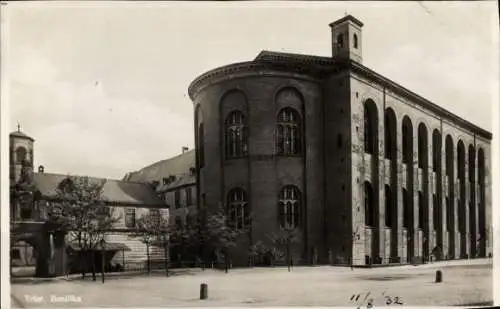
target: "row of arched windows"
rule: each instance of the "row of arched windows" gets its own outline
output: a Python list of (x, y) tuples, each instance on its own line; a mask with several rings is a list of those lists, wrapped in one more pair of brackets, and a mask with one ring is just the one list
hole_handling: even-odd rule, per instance
[[(276, 126), (276, 151), (277, 155), (294, 156), (302, 154), (302, 127), (300, 114), (294, 108), (286, 107), (281, 110), (278, 114)], [(246, 119), (241, 111), (232, 111), (227, 117), (225, 121), (225, 153), (227, 159), (244, 157), (248, 155), (248, 129)]]
[[(375, 104), (372, 100), (367, 100), (364, 105), (364, 149), (367, 154), (376, 154), (378, 151), (378, 123), (377, 108)], [(397, 151), (396, 122), (395, 112), (391, 108), (387, 108), (384, 115), (385, 158), (390, 160), (394, 159)], [(408, 164), (413, 163), (413, 129), (411, 121), (409, 117), (405, 116), (402, 123), (402, 141), (401, 145), (403, 162)], [(427, 134), (427, 129), (424, 123), (420, 123), (418, 127), (418, 150), (417, 161), (420, 168), (427, 167), (427, 153), (428, 149)], [(436, 128), (433, 132), (432, 145), (432, 166), (434, 173), (440, 168), (441, 160), (441, 135)], [(463, 158), (458, 166), (459, 169), (463, 169), (465, 165), (465, 147), (462, 141), (459, 141), (457, 145), (457, 151), (461, 151), (459, 159)], [(453, 140), (449, 134), (446, 138), (446, 150), (448, 160), (453, 160)], [(475, 153), (474, 145), (469, 145), (469, 164), (473, 168)], [(478, 155), (484, 156), (482, 149), (479, 149)], [(472, 180), (473, 175), (469, 173), (469, 178)], [(452, 161), (446, 164), (452, 164)]]
[[(297, 187), (289, 185), (283, 187), (280, 191), (279, 195), (278, 210), (278, 219), (281, 228), (291, 229), (299, 227), (300, 225), (302, 215), (301, 206), (301, 192)], [(250, 224), (250, 209), (246, 191), (241, 188), (234, 188), (227, 193), (227, 199), (228, 225), (234, 228), (239, 229), (246, 227)]]
[[(469, 188), (469, 222), (471, 231), (475, 229), (476, 221), (475, 216), (478, 216), (478, 228), (481, 240), (485, 238), (486, 229), (485, 224), (485, 159), (484, 150), (480, 148), (476, 151), (475, 145), (469, 145), (468, 150), (461, 139), (455, 144), (451, 135), (447, 135), (443, 149), (441, 133), (436, 128), (433, 132), (430, 146), (428, 142), (428, 131), (424, 123), (418, 124), (417, 151), (416, 157), (413, 153), (413, 126), (409, 116), (404, 116), (401, 126), (402, 138), (401, 143), (402, 161), (406, 164), (412, 165), (416, 159), (417, 166), (425, 171), (428, 166), (429, 148), (431, 146), (432, 170), (436, 175), (437, 182), (433, 183), (437, 192), (433, 196), (434, 211), (432, 215), (436, 226), (445, 223), (450, 233), (454, 225), (454, 199), (458, 200), (458, 226), (461, 234), (465, 235), (466, 227), (466, 189)], [(365, 153), (377, 155), (379, 150), (378, 125), (378, 114), (376, 104), (371, 100), (367, 100), (364, 105), (364, 147)], [(384, 154), (386, 159), (391, 160), (396, 159), (397, 152), (396, 117), (394, 110), (387, 108), (384, 114)], [(364, 186), (365, 212), (365, 224), (372, 227), (378, 225), (377, 204), (376, 197), (371, 184), (367, 181)], [(413, 226), (413, 193), (404, 189), (402, 193), (403, 209), (403, 226), (408, 227)], [(394, 193), (390, 186), (386, 186), (384, 191), (385, 197), (385, 225), (391, 227), (394, 219), (391, 214), (396, 210)], [(425, 229), (425, 223), (429, 208), (426, 193), (418, 190), (418, 217), (419, 227)], [(441, 219), (441, 206), (446, 209), (446, 217)], [(443, 150), (446, 155), (443, 170), (441, 165)], [(471, 243), (475, 241), (475, 235), (471, 235)], [(465, 236), (462, 236), (460, 242), (465, 243)], [(479, 212), (475, 212), (476, 201)], [(465, 251), (465, 244), (460, 249)], [(456, 154), (456, 168), (455, 165), (455, 150)], [(411, 178), (411, 171), (407, 176)], [(468, 177), (465, 176), (468, 169)], [(445, 197), (443, 203), (441, 197)]]

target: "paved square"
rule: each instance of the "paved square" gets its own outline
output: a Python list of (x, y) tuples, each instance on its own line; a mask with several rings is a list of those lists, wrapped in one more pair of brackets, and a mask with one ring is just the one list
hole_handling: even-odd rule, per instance
[[(99, 277), (97, 282), (77, 280), (63, 280), (59, 279), (48, 282), (14, 283), (11, 287), (13, 298), (13, 306), (36, 307), (167, 307), (208, 306), (212, 307), (227, 306), (351, 306), (357, 305), (351, 299), (353, 295), (361, 294), (358, 301), (373, 299), (374, 306), (387, 306), (387, 296), (394, 302), (389, 306), (400, 306), (394, 303), (396, 299), (405, 305), (412, 306), (439, 306), (477, 304), (493, 301), (493, 291), (492, 264), (490, 260), (477, 260), (443, 262), (419, 266), (407, 266), (366, 269), (355, 269), (325, 266), (313, 267), (297, 267), (290, 273), (284, 268), (262, 268), (233, 270), (227, 274), (221, 271), (205, 270), (207, 271), (194, 270), (166, 278), (160, 275), (110, 278), (102, 285)], [(199, 300), (200, 283), (208, 283), (208, 300)], [(434, 283), (436, 270), (443, 270), (443, 283), (438, 284)]]

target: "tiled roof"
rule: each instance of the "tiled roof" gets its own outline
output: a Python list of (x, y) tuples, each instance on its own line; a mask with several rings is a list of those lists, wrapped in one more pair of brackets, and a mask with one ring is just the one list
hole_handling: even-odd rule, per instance
[[(103, 188), (103, 197), (107, 202), (130, 205), (134, 205), (152, 207), (167, 207), (164, 202), (159, 199), (153, 189), (148, 184), (142, 183), (107, 179)], [(68, 175), (47, 173), (34, 173), (34, 183), (40, 193), (45, 197), (54, 197), (56, 194), (56, 188), (62, 180), (68, 177)], [(89, 177), (89, 179), (96, 182), (100, 180), (99, 178)], [(72, 176), (75, 177), (83, 177), (81, 176)]]
[(125, 181), (143, 182), (147, 182), (158, 181), (162, 184), (162, 179), (170, 176), (171, 175), (183, 175), (188, 174), (191, 167), (195, 168), (195, 151), (196, 150), (192, 149), (180, 155), (154, 163), (154, 164), (147, 166), (138, 171), (127, 174), (124, 178)]

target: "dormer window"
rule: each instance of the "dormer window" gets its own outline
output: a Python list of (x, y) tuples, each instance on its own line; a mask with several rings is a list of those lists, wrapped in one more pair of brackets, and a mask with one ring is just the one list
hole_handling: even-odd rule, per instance
[(353, 37), (353, 45), (356, 50), (358, 47), (358, 38), (357, 34), (354, 34)]
[(338, 34), (337, 37), (337, 41), (338, 47), (342, 48), (343, 46), (343, 34)]

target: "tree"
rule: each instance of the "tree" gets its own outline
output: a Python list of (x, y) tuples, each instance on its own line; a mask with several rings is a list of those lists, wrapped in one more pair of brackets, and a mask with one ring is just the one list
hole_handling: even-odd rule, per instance
[(292, 265), (291, 250), (292, 245), (300, 241), (300, 236), (298, 230), (294, 228), (285, 228), (276, 233), (272, 233), (269, 237), (273, 244), (276, 249), (279, 250), (284, 247), (286, 253), (279, 252), (280, 254), (285, 256), (287, 261), (288, 270), (290, 273)]
[(195, 248), (201, 248), (197, 256), (202, 258), (202, 267), (204, 268), (207, 254), (223, 256), (225, 263), (225, 271), (227, 274), (229, 267), (229, 261), (230, 249), (236, 246), (238, 237), (248, 232), (248, 224), (242, 228), (239, 229), (231, 224), (228, 216), (223, 208), (220, 207), (205, 216), (198, 212), (198, 221), (186, 224), (183, 228), (175, 227), (171, 229), (170, 240), (170, 247)]
[[(121, 216), (114, 214), (115, 209), (106, 205), (103, 196), (103, 188), (106, 180), (92, 180), (87, 177), (73, 177), (69, 176), (61, 181), (57, 187), (54, 202), (49, 206), (48, 213), (49, 221), (59, 224), (62, 230), (68, 233), (68, 240), (79, 249), (79, 261), (84, 263), (81, 265), (82, 277), (85, 278), (87, 265), (86, 260), (90, 253), (92, 274), (92, 280), (96, 282), (95, 251), (101, 247), (101, 242), (104, 238), (105, 233), (108, 231), (120, 220)], [(103, 255), (105, 248), (101, 248)]]
[(229, 261), (230, 249), (236, 246), (237, 237), (246, 233), (248, 225), (240, 229), (229, 223), (229, 218), (223, 208), (219, 207), (215, 212), (210, 213), (207, 217), (205, 224), (201, 230), (202, 231), (201, 236), (204, 244), (211, 248), (216, 252), (220, 252), (223, 254), (225, 262), (225, 271), (227, 274), (229, 267)]
[(150, 258), (149, 250), (151, 245), (158, 245), (164, 249), (165, 261), (165, 267), (166, 275), (168, 276), (168, 253), (169, 232), (171, 229), (168, 224), (168, 220), (163, 217), (159, 209), (151, 209), (148, 213), (142, 214), (140, 218), (136, 222), (136, 230), (131, 233), (130, 237), (138, 237), (142, 243), (146, 244), (147, 254), (147, 261), (148, 275), (151, 271)]

